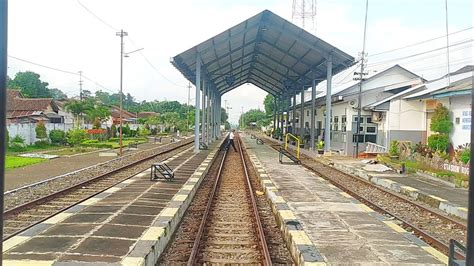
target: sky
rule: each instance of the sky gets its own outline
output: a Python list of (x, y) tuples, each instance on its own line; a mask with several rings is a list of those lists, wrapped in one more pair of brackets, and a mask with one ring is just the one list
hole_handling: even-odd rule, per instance
[[(120, 39), (115, 33), (123, 29), (129, 34), (124, 39), (124, 51), (128, 52), (143, 48), (124, 59), (123, 92), (132, 94), (138, 101), (173, 100), (186, 103), (188, 99), (188, 81), (169, 63), (172, 57), (266, 9), (288, 20), (292, 20), (292, 0), (242, 0), (238, 1), (222, 0), (192, 0), (172, 1), (138, 0), (9, 0), (8, 73), (11, 78), (19, 71), (33, 71), (41, 75), (41, 79), (49, 83), (51, 88), (59, 88), (70, 96), (79, 95), (79, 76), (75, 73), (82, 71), (85, 77), (83, 88), (92, 91), (102, 90), (111, 93), (118, 92), (120, 77)], [(429, 80), (447, 73), (447, 62), (446, 49), (438, 49), (446, 46), (446, 31), (445, 0), (369, 0), (366, 46), (368, 71), (398, 64)], [(310, 24), (307, 30), (357, 59), (362, 50), (365, 8), (365, 0), (317, 0), (314, 29)], [(448, 0), (449, 59), (451, 72), (473, 62), (473, 5), (471, 0)], [(266, 92), (250, 84), (246, 84), (224, 95), (222, 101), (229, 109), (231, 123), (237, 122), (241, 112), (251, 109), (263, 109), (263, 102)], [(194, 86), (190, 91), (191, 104), (194, 100)], [(23, 61), (19, 59), (50, 67), (46, 68)]]

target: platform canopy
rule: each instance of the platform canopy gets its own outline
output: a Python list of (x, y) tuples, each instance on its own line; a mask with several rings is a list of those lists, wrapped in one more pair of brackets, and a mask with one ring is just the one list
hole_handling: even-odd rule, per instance
[(175, 56), (172, 60), (172, 64), (190, 81), (195, 85), (196, 79), (196, 61), (199, 55), (201, 59), (201, 67), (204, 77), (221, 95), (241, 85), (248, 83), (254, 84), (269, 93), (275, 95), (279, 95), (294, 88), (300, 89), (304, 86), (311, 86), (311, 80), (325, 80), (327, 68), (325, 62), (332, 56), (332, 74), (336, 74), (350, 66), (354, 63), (354, 58), (326, 42), (269, 11), (265, 10), (235, 26)]

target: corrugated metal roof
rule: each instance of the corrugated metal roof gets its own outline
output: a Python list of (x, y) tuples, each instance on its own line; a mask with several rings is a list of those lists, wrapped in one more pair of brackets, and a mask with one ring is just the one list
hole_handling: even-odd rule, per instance
[(337, 74), (353, 64), (354, 58), (333, 46), (267, 10), (260, 13), (174, 57), (171, 63), (190, 81), (195, 85), (195, 77), (196, 59), (199, 52), (202, 62), (203, 72), (218, 91), (223, 94), (245, 83), (251, 83), (274, 95), (278, 95), (303, 85), (310, 86), (312, 79), (324, 80), (326, 78), (327, 58), (332, 54), (333, 66), (333, 74)]
[[(426, 88), (426, 89), (416, 93), (404, 97), (404, 99), (411, 99), (426, 96), (439, 90), (446, 88), (448, 84), (448, 79), (447, 77), (443, 77), (443, 78), (429, 82), (425, 84)], [(466, 72), (468, 73), (464, 73), (456, 75), (450, 76), (450, 79), (451, 85), (455, 85), (455, 83), (467, 78), (472, 77), (473, 73), (474, 72)]]

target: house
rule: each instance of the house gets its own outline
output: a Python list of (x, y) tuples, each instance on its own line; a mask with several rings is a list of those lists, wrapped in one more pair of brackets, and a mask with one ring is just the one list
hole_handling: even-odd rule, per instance
[[(136, 124), (137, 122), (137, 113), (132, 113), (122, 109), (122, 123), (125, 124)], [(112, 106), (110, 107), (111, 117), (112, 123), (118, 125), (116, 124), (120, 124), (120, 107), (116, 106)]]
[(64, 120), (63, 116), (59, 115), (59, 108), (56, 102), (51, 98), (24, 98), (19, 90), (7, 89), (7, 124), (30, 123), (35, 123), (39, 121), (42, 121), (46, 123), (63, 123)]
[[(375, 143), (387, 147), (389, 142), (386, 131), (388, 130), (383, 122), (385, 118), (383, 114), (378, 111), (370, 108), (373, 104), (397, 94), (417, 86), (425, 81), (423, 78), (399, 65), (395, 65), (390, 67), (378, 69), (373, 68), (368, 70), (368, 74), (362, 84), (361, 92), (361, 113), (360, 130), (358, 138), (360, 144), (359, 151), (364, 150), (367, 142)], [(356, 129), (358, 113), (357, 111), (358, 103), (359, 81), (352, 79), (352, 73), (357, 70), (354, 67), (346, 71), (340, 73), (333, 78), (332, 94), (331, 105), (332, 109), (331, 116), (331, 149), (346, 155), (351, 155), (355, 153), (356, 137)], [(316, 141), (324, 138), (325, 121), (326, 111), (325, 105), (326, 95), (326, 82), (322, 82), (317, 86), (315, 117), (315, 134)], [(304, 99), (305, 103), (304, 110), (304, 121), (305, 135), (309, 135), (309, 130), (311, 118), (311, 92), (306, 92)], [(296, 114), (294, 119), (291, 107), (289, 113), (291, 121), (296, 120), (296, 125), (294, 130), (298, 135), (300, 131), (299, 116), (300, 118), (299, 96), (296, 97)]]

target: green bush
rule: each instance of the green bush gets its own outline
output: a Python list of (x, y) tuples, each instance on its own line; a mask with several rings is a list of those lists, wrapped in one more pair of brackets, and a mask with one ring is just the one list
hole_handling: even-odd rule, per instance
[(114, 138), (117, 136), (117, 128), (115, 124), (112, 124), (111, 129), (111, 136), (109, 137)]
[(462, 151), (460, 157), (460, 161), (464, 163), (465, 164), (467, 164), (470, 160), (470, 149), (466, 149)]
[(40, 122), (36, 125), (35, 131), (36, 133), (36, 138), (43, 140), (48, 138), (46, 128), (44, 124), (45, 123)]
[(66, 137), (66, 133), (62, 130), (56, 129), (49, 131), (49, 137), (51, 141), (51, 143), (56, 144), (61, 144), (61, 145), (65, 144), (67, 140)]
[(453, 126), (449, 116), (449, 112), (448, 108), (447, 108), (440, 103), (439, 103), (436, 108), (433, 116), (431, 121), (430, 128), (433, 131), (438, 133), (449, 134)]
[(25, 142), (25, 140), (19, 135), (15, 135), (13, 139), (10, 141), (13, 143), (19, 143), (24, 144)]
[(400, 155), (399, 144), (397, 140), (392, 140), (390, 143), (389, 155), (390, 154), (392, 156), (398, 156)]
[(73, 129), (67, 132), (67, 139), (69, 144), (73, 146), (78, 145), (84, 140), (87, 139), (87, 133), (85, 130), (81, 129)]
[(13, 143), (9, 146), (9, 150), (15, 152), (23, 152), (27, 150), (26, 145), (23, 143), (15, 142), (11, 142)]
[(45, 140), (39, 140), (41, 141), (36, 141), (33, 146), (36, 148), (43, 149), (49, 148), (50, 146), (49, 142)]
[(449, 135), (441, 133), (437, 134), (434, 134), (428, 137), (428, 145), (431, 149), (442, 152), (448, 151), (447, 150), (449, 146)]

